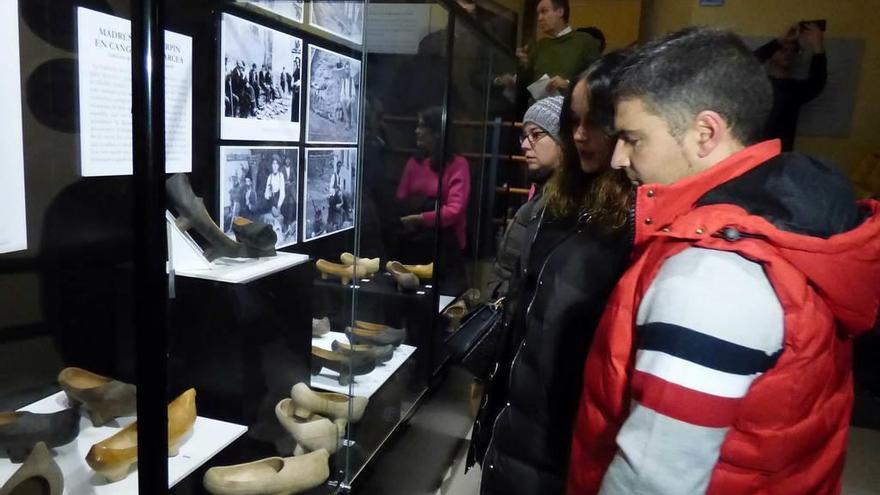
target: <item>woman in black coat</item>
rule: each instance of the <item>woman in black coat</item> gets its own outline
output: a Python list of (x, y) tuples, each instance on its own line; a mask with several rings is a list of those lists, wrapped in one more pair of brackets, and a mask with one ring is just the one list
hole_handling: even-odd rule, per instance
[(625, 56), (612, 52), (595, 63), (571, 83), (572, 92), (566, 96), (561, 121), (564, 161), (545, 188), (546, 208), (529, 224), (527, 238), (532, 241), (525, 273), (521, 280), (519, 308), (507, 330), (496, 374), (492, 378), (473, 432), (473, 453), (482, 466), (481, 494), (564, 494), (573, 423), (582, 388), (583, 367), (593, 334), (608, 297), (627, 264), (631, 244), (629, 230), (630, 183), (620, 172), (609, 169), (614, 142), (608, 131), (614, 122), (610, 80)]

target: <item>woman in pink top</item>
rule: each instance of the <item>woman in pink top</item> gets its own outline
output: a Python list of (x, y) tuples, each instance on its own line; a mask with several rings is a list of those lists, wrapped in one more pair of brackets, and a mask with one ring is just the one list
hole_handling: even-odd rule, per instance
[[(470, 191), (470, 172), (467, 160), (460, 155), (446, 154), (441, 181), (439, 164), (444, 161), (440, 141), (442, 121), (442, 110), (433, 106), (421, 112), (415, 132), (418, 154), (407, 161), (396, 194), (397, 199), (410, 214), (400, 217), (407, 239), (400, 245), (407, 248), (407, 254), (413, 258), (407, 261), (415, 263), (426, 263), (433, 260), (433, 238), (430, 234), (439, 221), (441, 239), (438, 265), (435, 271), (439, 276), (438, 284), (441, 292), (451, 293), (463, 290), (465, 285), (463, 251), (467, 241), (467, 207)], [(439, 216), (434, 205), (440, 196)]]

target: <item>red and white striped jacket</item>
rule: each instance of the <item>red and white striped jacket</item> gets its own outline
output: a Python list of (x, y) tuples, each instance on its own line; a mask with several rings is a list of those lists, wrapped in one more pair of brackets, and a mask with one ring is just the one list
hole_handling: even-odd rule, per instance
[[(871, 328), (876, 319), (880, 288), (880, 202), (862, 201), (856, 225), (822, 237), (797, 228), (805, 210), (817, 217), (834, 214), (822, 194), (850, 198), (843, 176), (819, 162), (799, 155), (779, 155), (779, 141), (769, 141), (748, 147), (709, 169), (670, 186), (644, 185), (637, 191), (634, 260), (613, 293), (596, 333), (584, 370), (584, 389), (575, 426), (568, 480), (568, 494), (617, 493), (753, 493), (772, 494), (839, 493), (852, 400), (851, 337)], [(699, 291), (723, 292), (723, 283), (742, 284), (750, 294), (734, 292), (716, 301), (717, 307), (700, 307), (707, 299)], [(704, 201), (725, 186), (734, 200)], [(710, 319), (713, 314), (731, 319), (740, 328)], [(716, 287), (698, 285), (722, 273)], [(792, 210), (779, 206), (789, 201), (801, 201)]]

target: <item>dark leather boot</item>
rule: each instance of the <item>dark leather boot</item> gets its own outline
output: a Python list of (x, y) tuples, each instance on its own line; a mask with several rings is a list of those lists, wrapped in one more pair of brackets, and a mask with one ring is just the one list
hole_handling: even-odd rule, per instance
[(186, 231), (192, 229), (208, 244), (203, 247), (205, 257), (210, 261), (220, 257), (230, 257), (234, 258), (255, 257), (249, 251), (246, 246), (227, 237), (214, 222), (206, 209), (202, 199), (195, 196), (186, 174), (175, 174), (166, 181), (166, 190), (169, 202), (177, 212), (176, 223), (181, 230)]

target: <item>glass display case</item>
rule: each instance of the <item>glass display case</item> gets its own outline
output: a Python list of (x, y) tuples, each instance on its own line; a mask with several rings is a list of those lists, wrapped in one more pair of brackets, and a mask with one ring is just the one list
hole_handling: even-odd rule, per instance
[(4, 60), (10, 60), (0, 86), (13, 104), (3, 117), (3, 204), (10, 215), (0, 234), (0, 453), (0, 487), (42, 479), (68, 493), (328, 493), (357, 491), (359, 476), (390, 444), (450, 366), (444, 344), (467, 313), (490, 297), (489, 273), (498, 234), (525, 194), (522, 161), (512, 151), (517, 144), (514, 99), (496, 79), (515, 72), (516, 14), (495, 3), (298, 1), (21, 0), (3, 3)]

